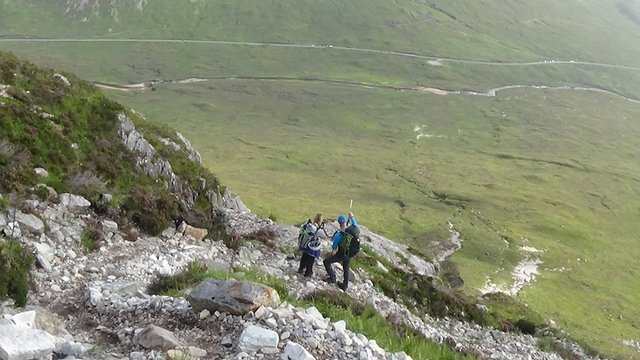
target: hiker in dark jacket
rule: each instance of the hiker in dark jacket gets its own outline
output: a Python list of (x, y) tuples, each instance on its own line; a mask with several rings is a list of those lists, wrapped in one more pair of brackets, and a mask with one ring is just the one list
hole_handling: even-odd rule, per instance
[(315, 260), (320, 257), (320, 246), (323, 240), (327, 238), (323, 225), (323, 215), (319, 213), (315, 216), (313, 223), (315, 226), (316, 230), (312, 240), (310, 241), (308, 245), (301, 249), (302, 255), (299, 268), (297, 272), (301, 275), (304, 271), (304, 277), (311, 277), (313, 273), (313, 267)]
[(343, 277), (343, 282), (338, 283), (339, 288), (345, 291), (347, 290), (349, 278), (349, 266), (351, 258), (343, 250), (340, 245), (345, 235), (345, 231), (347, 227), (347, 223), (351, 220), (351, 224), (357, 226), (356, 220), (352, 212), (349, 212), (349, 218), (347, 219), (343, 214), (338, 217), (339, 230), (335, 232), (332, 238), (332, 250), (336, 252), (327, 258), (323, 262), (328, 275), (328, 277), (324, 280), (330, 283), (336, 283), (336, 274), (332, 266), (333, 263), (337, 262), (341, 262), (344, 274)]

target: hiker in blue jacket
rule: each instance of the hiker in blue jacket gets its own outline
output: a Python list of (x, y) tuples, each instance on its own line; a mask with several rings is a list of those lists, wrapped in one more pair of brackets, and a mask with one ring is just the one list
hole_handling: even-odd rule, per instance
[(352, 212), (349, 212), (348, 220), (343, 214), (338, 217), (339, 230), (335, 232), (332, 238), (332, 250), (335, 251), (334, 254), (325, 259), (323, 262), (328, 275), (328, 277), (324, 280), (329, 283), (336, 283), (336, 274), (332, 266), (333, 263), (337, 262), (341, 262), (344, 274), (342, 283), (338, 283), (339, 288), (345, 291), (347, 290), (349, 278), (349, 266), (351, 258), (340, 249), (340, 244), (344, 237), (348, 222), (351, 221), (351, 224), (357, 226), (357, 222)]

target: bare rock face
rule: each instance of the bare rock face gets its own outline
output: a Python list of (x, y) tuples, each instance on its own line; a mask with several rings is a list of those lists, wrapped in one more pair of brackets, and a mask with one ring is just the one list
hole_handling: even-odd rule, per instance
[(180, 140), (181, 140), (185, 147), (189, 157), (191, 160), (197, 163), (201, 163), (201, 157), (199, 153), (195, 150), (187, 138), (184, 137), (181, 133), (177, 132), (176, 133), (176, 134)]
[(225, 312), (236, 315), (242, 315), (256, 310), (261, 306), (276, 306), (280, 303), (280, 299), (276, 291), (272, 288), (259, 284), (248, 282), (240, 282), (233, 280), (226, 281), (210, 280), (205, 280), (198, 285), (191, 293), (188, 299), (194, 311), (199, 312), (206, 309), (213, 313), (216, 311)]
[(222, 194), (212, 191), (208, 192), (207, 196), (214, 209), (218, 209), (225, 208), (232, 209), (237, 211), (251, 213), (250, 209), (242, 202), (239, 196), (227, 190)]
[(57, 73), (53, 75), (55, 76), (54, 77), (60, 81), (66, 86), (68, 87), (72, 85), (71, 84), (69, 80), (64, 75)]
[(145, 139), (144, 135), (137, 130), (133, 122), (124, 114), (119, 114), (118, 118), (120, 122), (120, 128), (119, 133), (126, 148), (137, 156), (137, 167), (148, 175), (155, 178), (161, 177), (165, 178), (172, 189), (176, 191), (181, 191), (181, 181), (173, 171), (170, 163), (166, 160), (159, 156), (155, 148)]
[[(137, 130), (132, 120), (122, 113), (117, 116), (120, 123), (119, 134), (123, 143), (128, 150), (136, 155), (136, 163), (137, 169), (154, 178), (162, 178), (166, 180), (172, 191), (177, 194), (182, 194), (181, 199), (189, 206), (193, 206), (195, 197), (192, 195), (205, 189), (205, 185), (200, 189), (195, 189), (191, 187), (173, 171), (171, 163), (162, 157), (149, 141), (147, 141), (142, 133)], [(214, 209), (225, 208), (229, 208), (240, 211), (246, 212), (250, 211), (242, 202), (238, 196), (226, 190), (222, 194), (217, 190), (210, 189), (205, 193), (208, 199)], [(185, 147), (188, 154), (189, 159), (194, 162), (200, 164), (201, 160), (200, 154), (194, 149), (186, 138), (177, 132), (177, 135)], [(183, 195), (190, 194), (191, 196)]]

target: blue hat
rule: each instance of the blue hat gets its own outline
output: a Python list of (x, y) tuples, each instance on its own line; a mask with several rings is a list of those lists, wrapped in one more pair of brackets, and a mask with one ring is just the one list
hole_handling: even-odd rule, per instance
[(347, 220), (345, 216), (344, 215), (340, 215), (338, 218), (338, 223), (343, 224), (341, 223), (346, 223)]

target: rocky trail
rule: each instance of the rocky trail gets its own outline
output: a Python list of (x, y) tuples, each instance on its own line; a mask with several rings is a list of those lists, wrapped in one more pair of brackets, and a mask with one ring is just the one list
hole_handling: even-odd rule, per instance
[[(317, 264), (312, 278), (305, 278), (296, 273), (298, 261), (294, 256), (249, 241), (235, 252), (219, 241), (201, 241), (170, 228), (157, 237), (141, 236), (135, 241), (125, 240), (129, 235), (119, 230), (117, 223), (97, 216), (89, 209), (89, 202), (75, 195), (61, 194), (59, 204), (29, 200), (30, 214), (11, 208), (0, 215), (0, 230), (34, 250), (40, 266), (32, 272), (36, 290), (30, 293), (27, 309), (13, 309), (8, 302), (2, 306), (3, 319), (0, 328), (0, 359), (46, 358), (54, 353), (56, 358), (114, 359), (153, 359), (176, 358), (181, 353), (193, 358), (222, 359), (408, 359), (408, 355), (382, 350), (374, 340), (348, 330), (348, 325), (338, 319), (326, 319), (314, 308), (298, 308), (276, 301), (248, 310), (240, 308), (234, 314), (222, 311), (195, 311), (189, 300), (148, 294), (147, 287), (158, 276), (178, 273), (193, 261), (203, 262), (209, 269), (260, 271), (287, 281), (290, 296), (299, 298), (318, 290), (339, 291), (334, 285), (323, 283), (324, 268)], [(555, 354), (540, 351), (533, 336), (502, 332), (455, 320), (416, 316), (403, 305), (395, 302), (377, 290), (363, 272), (355, 271), (355, 279), (347, 294), (363, 304), (370, 304), (382, 315), (395, 318), (436, 342), (452, 344), (456, 349), (495, 359), (561, 359)], [(295, 247), (298, 228), (259, 219), (250, 212), (221, 208), (220, 213), (229, 229), (242, 236), (267, 227), (277, 234), (276, 243)], [(408, 261), (399, 259), (403, 247), (363, 229), (368, 243), (375, 251), (402, 266), (412, 265), (415, 271), (426, 276), (436, 272), (433, 265), (416, 256), (408, 255)], [(86, 253), (79, 243), (88, 224), (99, 220), (106, 238), (97, 251)], [(16, 329), (23, 329), (25, 335), (15, 336)]]

